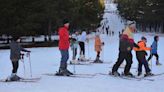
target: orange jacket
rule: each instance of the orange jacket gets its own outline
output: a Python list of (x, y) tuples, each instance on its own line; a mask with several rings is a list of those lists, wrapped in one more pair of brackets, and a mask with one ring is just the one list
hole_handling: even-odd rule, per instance
[(133, 50), (138, 51), (142, 51), (151, 50), (151, 48), (147, 47), (146, 48), (146, 43), (143, 41), (139, 41), (137, 45), (141, 48), (135, 48), (134, 46)]
[(95, 51), (101, 51), (102, 49), (101, 50), (102, 43), (100, 37), (95, 37)]

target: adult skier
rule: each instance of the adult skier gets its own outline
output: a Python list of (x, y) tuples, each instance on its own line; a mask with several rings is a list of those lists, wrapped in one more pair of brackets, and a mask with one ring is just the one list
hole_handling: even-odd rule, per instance
[(69, 25), (70, 25), (68, 20), (66, 18), (65, 20), (64, 18), (63, 23), (64, 26), (59, 28), (58, 35), (59, 33), (59, 49), (61, 54), (61, 58), (59, 70), (56, 74), (56, 75), (65, 76), (69, 76), (74, 74), (72, 73), (68, 70), (67, 69), (67, 62), (69, 58), (69, 44), (70, 46), (69, 37), (69, 31), (68, 33)]
[(81, 36), (80, 34), (78, 38), (80, 49), (80, 55), (79, 60), (81, 61), (85, 61), (86, 60), (85, 55), (85, 43), (87, 40), (87, 34), (85, 30), (83, 30), (81, 34)]
[(119, 44), (119, 54), (117, 62), (115, 63), (112, 69), (112, 75), (119, 76), (120, 76), (120, 72), (119, 74), (117, 71), (119, 67), (122, 63), (124, 60), (125, 58), (126, 62), (126, 65), (124, 71), (124, 75), (127, 76), (133, 76), (133, 75), (130, 71), (130, 70), (132, 63), (132, 54), (131, 52), (134, 46), (140, 48), (136, 45), (138, 44), (135, 44), (133, 37), (133, 33), (135, 30), (135, 25), (133, 21), (132, 23), (128, 23), (130, 24), (125, 28), (125, 30), (121, 36)]

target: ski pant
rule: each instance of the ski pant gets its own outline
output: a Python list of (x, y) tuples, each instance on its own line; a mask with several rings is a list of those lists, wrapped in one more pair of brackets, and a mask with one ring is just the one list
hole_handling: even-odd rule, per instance
[(73, 48), (73, 60), (77, 59), (76, 58), (77, 52), (77, 48)]
[(60, 50), (61, 54), (61, 60), (60, 65), (60, 69), (64, 70), (67, 69), (67, 62), (69, 58), (69, 54), (68, 50)]
[(151, 71), (148, 65), (148, 61), (147, 63), (146, 59), (142, 59), (144, 60), (138, 60), (138, 72), (142, 72), (142, 66), (144, 65), (146, 73), (150, 72)]
[(112, 69), (112, 72), (116, 72), (121, 64), (122, 64), (125, 58), (126, 61), (126, 65), (124, 70), (124, 74), (128, 74), (130, 71), (130, 70), (132, 63), (132, 53), (130, 52), (119, 52), (119, 56), (117, 61), (114, 65)]
[(159, 61), (159, 57), (157, 53), (156, 54), (150, 54), (150, 55), (147, 61), (151, 61), (150, 60), (153, 56), (154, 55), (156, 57), (156, 61)]
[(17, 72), (19, 66), (19, 62), (17, 61), (12, 61), (12, 67), (13, 65), (12, 73), (17, 73)]
[(97, 56), (99, 59), (100, 55), (100, 51), (97, 51)]
[(79, 42), (80, 48), (80, 55), (83, 54), (81, 55), (85, 55), (85, 43), (83, 42)]

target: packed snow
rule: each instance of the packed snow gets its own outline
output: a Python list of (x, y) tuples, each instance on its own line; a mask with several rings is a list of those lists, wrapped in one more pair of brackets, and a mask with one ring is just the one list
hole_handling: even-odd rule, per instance
[[(60, 62), (60, 53), (58, 49), (58, 47), (52, 47), (50, 48), (28, 48), (28, 50), (32, 50), (31, 55), (32, 71), (33, 77), (41, 77), (41, 80), (37, 82), (33, 83), (22, 83), (18, 82), (8, 83), (4, 83), (0, 82), (0, 91), (3, 92), (55, 92), (104, 92), (108, 91), (121, 92), (122, 90), (125, 92), (131, 91), (136, 92), (141, 92), (139, 91), (146, 92), (161, 92), (164, 90), (163, 85), (164, 75), (153, 77), (150, 79), (155, 79), (155, 81), (151, 81), (143, 80), (139, 81), (122, 79), (116, 78), (110, 76), (104, 75), (97, 75), (92, 78), (85, 78), (63, 77), (47, 76), (43, 74), (50, 73), (54, 73), (58, 70)], [(103, 73), (107, 74), (111, 69), (111, 68), (116, 61), (118, 56), (118, 48), (119, 42), (118, 35), (111, 37), (105, 35), (101, 35), (102, 40), (105, 42), (105, 46), (103, 47), (103, 51), (101, 55), (101, 59), (102, 59), (106, 62), (113, 62), (111, 63), (98, 64), (84, 65), (76, 65), (75, 68), (77, 74), (88, 74)], [(9, 58), (9, 54), (10, 54), (9, 50), (0, 50), (0, 79), (3, 79), (9, 76), (11, 73), (12, 68), (10, 59)], [(86, 43), (86, 57), (88, 58), (95, 59), (96, 53), (94, 50), (94, 39), (91, 39), (89, 43)], [(24, 77), (24, 76), (30, 78), (29, 59), (28, 57), (25, 57), (26, 75), (24, 75), (23, 66), (23, 62), (18, 62), (20, 63), (18, 73), (18, 75)], [(153, 35), (137, 33), (136, 35), (135, 33), (135, 42), (139, 41), (141, 36), (146, 36), (148, 40), (147, 45), (150, 46), (153, 40)], [(153, 68), (152, 66), (152, 71), (154, 74), (163, 73), (164, 71), (164, 67), (162, 66), (156, 66), (155, 63), (155, 58), (152, 59)], [(160, 58), (160, 62), (163, 63), (164, 58), (163, 53), (163, 49), (164, 37), (160, 37), (159, 46), (159, 50), (158, 50)], [(133, 63), (131, 71), (133, 74), (137, 74), (136, 69), (137, 65), (137, 61), (135, 57), (135, 53), (133, 51)], [(74, 66), (69, 64), (68, 69), (73, 72), (74, 68)], [(71, 48), (70, 50), (70, 59), (71, 61), (72, 53)], [(123, 71), (123, 69), (119, 69), (119, 73)]]

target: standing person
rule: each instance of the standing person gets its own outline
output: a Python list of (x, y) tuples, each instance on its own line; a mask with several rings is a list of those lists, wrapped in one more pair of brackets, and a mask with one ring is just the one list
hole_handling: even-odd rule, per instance
[(100, 58), (100, 53), (102, 50), (102, 45), (104, 45), (103, 41), (102, 43), (101, 41), (99, 33), (96, 33), (95, 42), (95, 50), (97, 53), (96, 60), (95, 58), (94, 63), (103, 63), (102, 59), (101, 61)]
[(133, 37), (133, 33), (135, 30), (135, 26), (134, 22), (132, 23), (131, 23), (127, 26), (125, 30), (121, 36), (119, 44), (119, 54), (117, 62), (115, 63), (112, 69), (112, 75), (119, 76), (121, 75), (117, 72), (117, 71), (119, 67), (122, 63), (124, 60), (125, 58), (126, 62), (126, 65), (124, 71), (124, 75), (127, 76), (133, 76), (131, 72), (130, 73), (130, 69), (132, 64), (132, 54), (131, 52), (134, 46), (140, 48), (136, 45), (138, 44), (135, 44)]
[(63, 23), (64, 26), (59, 28), (58, 35), (59, 33), (59, 49), (61, 54), (61, 58), (59, 70), (56, 74), (56, 75), (65, 76), (69, 76), (74, 74), (72, 73), (68, 70), (67, 69), (67, 62), (69, 58), (69, 44), (70, 46), (69, 37), (69, 31), (68, 33), (69, 25), (70, 25), (68, 20), (66, 18), (65, 20), (64, 18)]
[(78, 64), (78, 61), (76, 60), (77, 50), (79, 44), (78, 41), (78, 32), (75, 32), (74, 36), (73, 34), (72, 37), (71, 44), (71, 48), (73, 53), (72, 62), (71, 60), (70, 64)]
[(78, 39), (80, 48), (80, 56), (79, 60), (81, 61), (85, 61), (86, 60), (85, 55), (85, 41), (87, 41), (87, 34), (85, 30), (84, 29)]
[(138, 61), (138, 75), (139, 77), (142, 73), (142, 65), (144, 65), (146, 73), (145, 76), (149, 76), (153, 75), (151, 72), (150, 67), (149, 69), (148, 63), (146, 59), (147, 53), (146, 51), (150, 51), (152, 49), (148, 47), (146, 47), (146, 44), (147, 40), (144, 36), (143, 38), (142, 36), (141, 41), (138, 42), (138, 46), (141, 48), (137, 49), (139, 48), (134, 48), (134, 49), (136, 52), (136, 57)]
[(150, 60), (153, 56), (153, 54), (156, 58), (156, 65), (161, 65), (163, 64), (159, 63), (159, 56), (157, 52), (158, 46), (159, 36), (154, 36), (154, 41), (151, 46), (152, 50), (151, 49), (151, 53), (148, 59), (149, 62)]
[(21, 77), (17, 76), (17, 72), (19, 65), (19, 60), (21, 59), (21, 55), (24, 55), (20, 53), (22, 52), (20, 51), (28, 52), (29, 55), (30, 51), (23, 48), (21, 46), (19, 43), (20, 41), (19, 37), (13, 37), (13, 38), (10, 44), (10, 59), (12, 63), (12, 67), (13, 67), (11, 76), (9, 77), (8, 78), (6, 81), (17, 81), (21, 79), (19, 78)]

